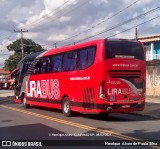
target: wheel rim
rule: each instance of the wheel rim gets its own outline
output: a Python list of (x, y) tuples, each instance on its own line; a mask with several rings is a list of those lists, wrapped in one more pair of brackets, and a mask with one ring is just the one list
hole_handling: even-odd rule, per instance
[(64, 105), (64, 112), (67, 113), (69, 112), (70, 106), (68, 102), (65, 102)]

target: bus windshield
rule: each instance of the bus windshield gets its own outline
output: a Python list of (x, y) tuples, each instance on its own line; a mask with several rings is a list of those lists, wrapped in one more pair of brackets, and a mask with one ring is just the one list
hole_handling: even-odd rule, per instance
[(118, 58), (132, 58), (140, 60), (144, 60), (144, 53), (142, 45), (137, 41), (121, 40), (105, 40), (105, 59)]

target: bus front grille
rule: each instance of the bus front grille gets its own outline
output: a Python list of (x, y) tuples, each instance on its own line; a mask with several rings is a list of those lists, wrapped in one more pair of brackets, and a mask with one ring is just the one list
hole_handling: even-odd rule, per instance
[(125, 77), (126, 79), (126, 77), (131, 78), (139, 78), (140, 77), (142, 72), (139, 70), (109, 70), (109, 72), (108, 73), (111, 78), (121, 78)]

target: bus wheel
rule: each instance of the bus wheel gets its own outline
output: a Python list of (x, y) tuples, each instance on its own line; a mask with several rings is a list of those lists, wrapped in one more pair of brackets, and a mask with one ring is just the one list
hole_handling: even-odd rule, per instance
[(27, 104), (27, 101), (25, 96), (23, 99), (23, 106), (26, 108), (30, 107), (29, 106), (29, 104)]
[(68, 97), (65, 97), (62, 104), (62, 111), (64, 115), (68, 117), (71, 116), (71, 111), (72, 113), (71, 108), (71, 103)]

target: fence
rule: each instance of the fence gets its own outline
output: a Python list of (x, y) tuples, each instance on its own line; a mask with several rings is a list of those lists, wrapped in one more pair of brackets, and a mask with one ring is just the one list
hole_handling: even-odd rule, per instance
[(153, 60), (160, 60), (160, 54), (146, 54), (146, 61)]

